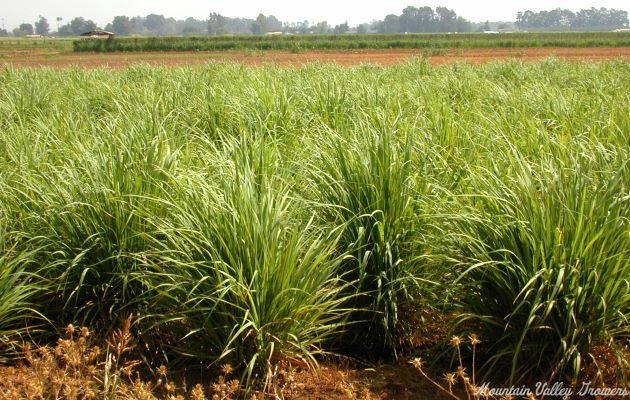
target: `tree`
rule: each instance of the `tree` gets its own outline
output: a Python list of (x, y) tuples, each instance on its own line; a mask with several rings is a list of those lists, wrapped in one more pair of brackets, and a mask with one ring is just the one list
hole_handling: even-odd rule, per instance
[(358, 24), (356, 31), (357, 34), (367, 34), (368, 32), (368, 24), (364, 23), (359, 25)]
[(130, 22), (132, 26), (132, 33), (142, 34), (147, 33), (147, 30), (145, 26), (145, 22), (144, 18), (140, 16), (131, 17)]
[(388, 34), (400, 32), (402, 31), (400, 17), (396, 15), (390, 14), (385, 17), (385, 18), (380, 24), (378, 29), (380, 33), (386, 33)]
[(471, 32), (473, 28), (471, 22), (462, 17), (458, 17), (457, 20), (457, 27), (456, 31), (459, 32)]
[(252, 33), (255, 35), (259, 35), (267, 32), (267, 19), (264, 14), (259, 14), (255, 21), (252, 24)]
[[(82, 17), (76, 17), (67, 24), (59, 28), (57, 34), (61, 36), (78, 36), (88, 31), (96, 29), (96, 24), (91, 20), (86, 20)], [(61, 19), (58, 20), (61, 21)]]
[(247, 34), (252, 32), (252, 25), (255, 21), (251, 19), (239, 18), (230, 18), (228, 20), (227, 31), (232, 33), (243, 34)]
[(222, 35), (228, 33), (227, 28), (227, 18), (219, 14), (215, 13), (211, 13), (207, 22), (207, 31), (209, 35)]
[(72, 36), (73, 34), (72, 30), (69, 24), (67, 24), (60, 27), (57, 32), (57, 35), (62, 36)]
[(457, 16), (454, 11), (444, 7), (437, 7), (435, 15), (436, 15), (437, 23), (436, 30), (442, 32), (452, 32), (457, 30)]
[(22, 23), (19, 27), (14, 29), (13, 32), (14, 36), (23, 36), (35, 34), (34, 33), (33, 25), (28, 23)]
[(60, 33), (78, 36), (86, 32), (96, 29), (96, 24), (91, 20), (86, 20), (82, 17), (77, 17), (69, 21), (71, 22), (65, 26), (69, 29), (62, 29), (65, 27), (60, 28)]
[(343, 24), (341, 24), (334, 27), (333, 32), (335, 34), (345, 34), (349, 29), (349, 27), (347, 21)]
[(189, 17), (181, 24), (181, 32), (185, 35), (199, 35), (204, 33), (207, 29), (207, 25), (205, 21), (196, 20), (195, 18)]
[(162, 15), (150, 14), (145, 17), (144, 25), (150, 32), (154, 34), (158, 34), (166, 22), (166, 18)]
[(271, 15), (267, 17), (266, 25), (267, 31), (268, 32), (281, 31), (283, 27), (281, 22), (273, 15)]
[(566, 28), (570, 28), (572, 24), (575, 19), (575, 15), (572, 11), (565, 9), (562, 10), (558, 8), (556, 11), (557, 13), (558, 22), (558, 26), (564, 29)]
[(45, 36), (49, 34), (49, 25), (47, 19), (41, 16), (40, 16), (38, 21), (35, 24), (35, 30), (36, 34), (40, 35)]
[(418, 32), (432, 32), (436, 31), (435, 20), (436, 22), (434, 10), (431, 7), (425, 6), (420, 8), (419, 7), (417, 15), (418, 17), (417, 24), (418, 28)]
[(574, 27), (585, 29), (608, 29), (626, 26), (628, 25), (628, 11), (602, 8), (598, 9), (592, 8), (590, 9), (586, 9), (579, 11), (576, 15), (572, 25)]
[(165, 18), (164, 23), (158, 30), (157, 33), (160, 35), (174, 35), (178, 33), (177, 25), (177, 21), (173, 18), (171, 17), (169, 18)]
[(419, 17), (418, 16), (418, 8), (411, 6), (409, 6), (404, 9), (402, 14), (399, 18), (400, 30), (403, 32), (419, 32), (418, 21)]
[(129, 17), (125, 16), (115, 16), (112, 22), (110, 29), (116, 34), (122, 36), (127, 36), (132, 33), (133, 25)]
[(319, 34), (327, 34), (330, 32), (330, 28), (327, 21), (321, 21), (316, 24), (316, 32)]
[(584, 9), (576, 13), (566, 9), (562, 9), (558, 8), (550, 11), (541, 11), (536, 13), (531, 11), (519, 12), (517, 15), (517, 26), (521, 29), (531, 29), (535, 30), (550, 29), (558, 30), (577, 29), (609, 29), (627, 25), (628, 21), (628, 12), (602, 8), (598, 9), (594, 8)]
[(308, 20), (305, 20), (300, 23), (297, 23), (297, 29), (298, 33), (302, 34), (306, 34), (309, 33), (310, 29), (310, 25)]

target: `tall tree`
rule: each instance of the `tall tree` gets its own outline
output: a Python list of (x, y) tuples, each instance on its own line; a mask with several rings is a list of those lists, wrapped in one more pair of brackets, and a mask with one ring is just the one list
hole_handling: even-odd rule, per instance
[(333, 33), (336, 34), (345, 34), (349, 29), (349, 27), (347, 21), (343, 24), (337, 25), (333, 28)]
[(76, 17), (70, 21), (70, 23), (66, 25), (69, 29), (62, 29), (65, 27), (60, 28), (60, 33), (78, 36), (88, 31), (96, 29), (96, 24), (91, 20), (86, 20), (82, 17)]
[(112, 22), (111, 26), (111, 30), (116, 34), (122, 36), (127, 36), (132, 33), (133, 25), (129, 17), (125, 16), (115, 16)]
[(402, 14), (399, 18), (400, 28), (402, 32), (419, 32), (418, 21), (418, 8), (411, 6), (409, 6), (404, 9), (403, 10)]
[(310, 30), (310, 25), (308, 20), (303, 20), (305, 21), (299, 22), (297, 24), (297, 32), (303, 34), (305, 34), (309, 32)]
[(166, 18), (162, 15), (150, 14), (146, 16), (144, 23), (145, 26), (151, 33), (158, 34), (163, 27), (166, 22)]
[(19, 27), (14, 29), (13, 32), (14, 36), (19, 36), (32, 35), (34, 32), (33, 25), (28, 23), (21, 23)]
[(628, 12), (603, 8), (598, 9), (594, 8), (584, 9), (576, 13), (566, 9), (557, 8), (556, 10), (535, 12), (530, 11), (520, 12), (517, 15), (517, 26), (521, 29), (553, 29), (557, 30), (576, 29), (609, 29), (619, 27), (627, 26), (628, 22)]
[(444, 7), (436, 7), (435, 15), (437, 20), (437, 24), (436, 29), (441, 32), (452, 32), (457, 30), (457, 16), (454, 11)]
[(330, 33), (330, 27), (327, 21), (321, 21), (316, 24), (316, 33), (321, 34), (326, 34)]
[(227, 26), (227, 18), (217, 13), (211, 13), (207, 22), (207, 31), (209, 35), (220, 35), (228, 33)]
[(458, 17), (457, 20), (457, 27), (456, 31), (459, 32), (471, 32), (473, 28), (472, 27), (472, 23), (464, 18), (462, 17)]
[(49, 25), (47, 19), (42, 16), (40, 16), (38, 21), (36, 22), (35, 23), (35, 33), (39, 35), (45, 36), (49, 34)]
[(177, 28), (185, 35), (199, 35), (204, 33), (207, 29), (207, 25), (206, 21), (201, 21), (191, 17), (188, 17), (182, 24), (180, 20), (181, 28)]
[(268, 32), (277, 31), (281, 31), (283, 27), (282, 28), (282, 23), (273, 15), (269, 15), (266, 22), (267, 26), (267, 30)]
[(403, 30), (401, 28), (400, 17), (392, 14), (388, 14), (385, 18), (379, 25), (379, 32), (388, 34), (400, 32)]
[(143, 34), (148, 33), (148, 32), (145, 26), (145, 20), (142, 16), (131, 17), (130, 22), (132, 26), (132, 33)]
[(178, 33), (177, 26), (177, 22), (174, 18), (170, 17), (169, 18), (165, 18), (164, 23), (158, 30), (157, 33), (160, 35), (174, 35)]
[(425, 6), (418, 9), (418, 21), (417, 19), (418, 32), (432, 32), (436, 31), (435, 20), (435, 12), (431, 7)]
[(252, 33), (256, 35), (258, 35), (263, 34), (267, 32), (267, 19), (265, 15), (261, 14), (259, 14), (255, 21), (252, 24)]

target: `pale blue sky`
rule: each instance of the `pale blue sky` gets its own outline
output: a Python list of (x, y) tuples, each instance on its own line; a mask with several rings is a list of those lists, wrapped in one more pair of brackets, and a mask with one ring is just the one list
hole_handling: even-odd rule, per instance
[(352, 26), (374, 20), (381, 20), (388, 14), (401, 14), (404, 8), (411, 5), (415, 7), (428, 6), (433, 7), (442, 6), (454, 10), (457, 14), (473, 22), (490, 21), (514, 21), (517, 12), (526, 10), (537, 11), (561, 8), (576, 11), (586, 8), (601, 7), (630, 11), (630, 2), (626, 0), (540, 0), (519, 1), (499, 0), (458, 0), (436, 1), (400, 0), (374, 1), (358, 0), (343, 1), (339, 0), (322, 0), (303, 2), (280, 0), (266, 0), (262, 1), (248, 0), (181, 0), (177, 1), (155, 0), (71, 0), (59, 1), (37, 0), (16, 1), (4, 0), (0, 8), (0, 21), (6, 29), (11, 30), (22, 23), (34, 23), (41, 15), (48, 19), (51, 29), (56, 29), (56, 17), (62, 17), (65, 24), (78, 15), (92, 20), (102, 27), (118, 15), (143, 16), (153, 13), (184, 20), (188, 17), (205, 20), (212, 11), (228, 17), (242, 17), (255, 19), (258, 14), (273, 15), (283, 22), (300, 22), (306, 20), (313, 22), (327, 21), (332, 26), (346, 21)]

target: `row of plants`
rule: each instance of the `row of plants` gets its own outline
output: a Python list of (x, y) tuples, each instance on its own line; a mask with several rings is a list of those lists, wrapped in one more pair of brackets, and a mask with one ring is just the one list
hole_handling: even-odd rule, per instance
[(87, 326), (107, 338), (133, 314), (140, 345), (136, 348), (147, 367), (231, 363), (246, 387), (271, 386), (280, 361), (316, 366), (321, 354), (335, 353), (380, 360), (420, 354), (408, 335), (416, 310), (430, 309), (453, 315), (453, 333), (478, 332), (485, 346), (477, 347), (479, 374), (496, 384), (562, 380), (576, 385), (587, 367), (598, 366), (592, 349), (603, 344), (617, 350), (619, 365), (628, 364), (622, 352), (630, 339), (630, 191), (628, 88), (630, 67), (626, 61), (570, 64), (550, 59), (538, 63), (498, 62), (478, 67), (460, 64), (434, 68), (421, 59), (388, 68), (368, 64), (350, 68), (315, 63), (297, 69), (255, 68), (223, 63), (191, 68), (130, 67), (121, 71), (68, 69), (3, 69), (0, 73), (0, 261), (0, 339), (3, 361), (12, 361), (22, 340), (45, 343), (60, 334), (55, 327)]
[(315, 50), (400, 49), (488, 48), (555, 47), (573, 47), (626, 46), (630, 45), (630, 32), (576, 32), (534, 33), (513, 32), (496, 35), (490, 35), (478, 33), (428, 34), (380, 34), (358, 35), (246, 35), (224, 36), (182, 37), (135, 37), (113, 38), (106, 40), (80, 40), (72, 42), (76, 52), (115, 52), (172, 51), (215, 51), (238, 50), (287, 50), (292, 51)]

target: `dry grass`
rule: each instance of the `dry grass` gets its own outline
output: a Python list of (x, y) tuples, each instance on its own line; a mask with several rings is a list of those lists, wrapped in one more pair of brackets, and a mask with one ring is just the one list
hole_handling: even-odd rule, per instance
[(16, 365), (0, 367), (0, 375), (4, 378), (0, 382), (0, 399), (13, 400), (17, 399), (40, 400), (54, 399), (59, 400), (118, 399), (155, 400), (159, 399), (178, 400), (232, 399), (241, 391), (240, 382), (236, 380), (226, 380), (232, 369), (228, 366), (223, 368), (223, 373), (216, 382), (207, 387), (197, 384), (189, 391), (169, 379), (167, 366), (161, 366), (153, 375), (141, 372), (141, 361), (133, 357), (134, 343), (131, 329), (132, 321), (130, 316), (123, 322), (123, 326), (114, 332), (103, 347), (92, 342), (89, 329), (85, 327), (78, 329), (69, 324), (65, 330), (65, 338), (59, 338), (55, 346), (47, 345), (35, 347), (28, 343), (23, 346), (22, 358)]
[(283, 360), (276, 365), (271, 384), (266, 392), (247, 391), (242, 388), (238, 379), (232, 379), (235, 370), (229, 365), (224, 365), (210, 381), (186, 385), (185, 377), (171, 379), (169, 369), (162, 364), (154, 373), (147, 372), (136, 356), (132, 321), (130, 317), (106, 339), (103, 346), (98, 346), (99, 339), (85, 327), (78, 328), (71, 325), (66, 327), (64, 334), (54, 345), (37, 346), (30, 344), (23, 345), (22, 358), (14, 365), (0, 367), (0, 400), (30, 399), (34, 400), (55, 399), (62, 400), (95, 399), (171, 400), (240, 399), (290, 399), (313, 400), (321, 399), (374, 400), (386, 399), (447, 398), (435, 393), (435, 388), (426, 380), (420, 377), (410, 364), (404, 361), (388, 364), (369, 365), (347, 358), (339, 358), (322, 361), (316, 370), (305, 365)]
[[(169, 369), (163, 365), (150, 374), (136, 357), (131, 316), (123, 322), (122, 327), (111, 334), (102, 347), (96, 344), (97, 340), (87, 327), (76, 328), (70, 324), (65, 330), (65, 337), (59, 338), (55, 345), (36, 346), (29, 344), (23, 345), (22, 359), (15, 365), (0, 367), (0, 400), (30, 399), (37, 400), (121, 399), (142, 400), (219, 400), (242, 399), (263, 400), (268, 399), (333, 400), (437, 399), (466, 399), (483, 397), (494, 398), (475, 376), (475, 350), (484, 343), (474, 333), (467, 336), (454, 336), (449, 340), (455, 355), (455, 365), (450, 372), (440, 373), (434, 368), (429, 368), (421, 358), (385, 364), (365, 364), (346, 358), (323, 360), (316, 370), (305, 365), (282, 361), (277, 364), (273, 374), (272, 383), (266, 392), (244, 390), (238, 379), (231, 379), (235, 369), (226, 364), (209, 382), (194, 383), (187, 386), (185, 378), (171, 379)], [(582, 382), (592, 382), (593, 387), (623, 387), (619, 377), (630, 372), (627, 365), (619, 365), (612, 345), (597, 346), (597, 361), (601, 365), (584, 368)], [(444, 322), (440, 315), (432, 314), (428, 323), (442, 340), (446, 340), (446, 330), (440, 328), (440, 322)], [(435, 346), (437, 338), (426, 338), (430, 343), (424, 342), (418, 349)], [(625, 345), (626, 359), (630, 359), (630, 349)], [(472, 349), (472, 354), (463, 354), (467, 349)], [(418, 336), (426, 336), (421, 331)]]

